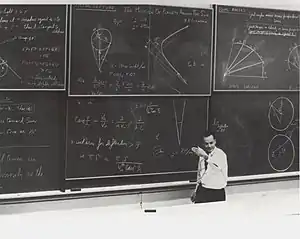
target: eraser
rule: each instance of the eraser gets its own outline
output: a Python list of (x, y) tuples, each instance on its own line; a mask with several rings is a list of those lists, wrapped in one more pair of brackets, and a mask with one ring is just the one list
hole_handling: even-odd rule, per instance
[(156, 209), (145, 209), (144, 212), (156, 212)]

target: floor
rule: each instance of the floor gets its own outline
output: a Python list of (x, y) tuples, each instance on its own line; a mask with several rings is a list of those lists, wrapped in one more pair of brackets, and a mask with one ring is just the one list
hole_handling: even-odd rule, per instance
[[(142, 209), (135, 205), (128, 205), (104, 207), (97, 207), (51, 211), (44, 211), (7, 215), (0, 215), (0, 228), (1, 238), (26, 238), (30, 239), (62, 238), (82, 239), (89, 238), (155, 238), (179, 238), (184, 239), (188, 236), (200, 238), (206, 237), (213, 238), (258, 238), (282, 238), (289, 235), (297, 239), (300, 233), (300, 210), (299, 189), (288, 189), (284, 190), (270, 191), (264, 194), (260, 193), (250, 193), (234, 194), (229, 196), (227, 202), (202, 205), (191, 204), (189, 198), (164, 202), (149, 203), (142, 205)], [(156, 213), (144, 213), (146, 208), (156, 209)]]

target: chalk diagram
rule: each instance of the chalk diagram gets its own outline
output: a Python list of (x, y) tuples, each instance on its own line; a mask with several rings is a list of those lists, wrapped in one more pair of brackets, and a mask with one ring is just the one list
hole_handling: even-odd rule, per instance
[(17, 78), (21, 79), (21, 77), (8, 65), (7, 61), (5, 61), (1, 56), (0, 58), (0, 81), (8, 74), (8, 70), (10, 70)]
[(293, 104), (289, 98), (283, 97), (277, 97), (270, 105), (268, 116), (270, 125), (275, 131), (283, 131), (289, 128), (294, 127), (285, 133), (276, 134), (269, 143), (268, 148), (268, 160), (270, 165), (272, 169), (278, 172), (283, 172), (288, 170), (293, 164), (296, 155), (295, 150), (295, 146), (292, 140), (292, 136), (297, 129), (299, 129), (298, 122), (300, 120), (294, 120), (294, 108)]
[[(177, 103), (174, 99), (173, 101), (173, 106), (175, 121), (176, 128), (176, 132), (178, 144), (179, 146), (181, 145), (181, 141), (182, 137), (183, 127), (185, 111), (187, 100), (177, 100)], [(178, 109), (179, 107), (179, 111)]]
[[(174, 67), (165, 55), (164, 50), (165, 47), (171, 42), (170, 40), (175, 36), (181, 32), (189, 28), (189, 25), (186, 26), (174, 32), (165, 38), (162, 41), (160, 37), (159, 37), (154, 38), (154, 41), (150, 40), (150, 38), (145, 47), (146, 48), (147, 48), (149, 53), (153, 56), (156, 61), (170, 76), (175, 77), (183, 83), (187, 85), (189, 85), (188, 84), (187, 80), (183, 78), (179, 71)], [(181, 92), (169, 85), (172, 89), (179, 93)]]
[(268, 158), (270, 165), (272, 169), (278, 172), (283, 172), (289, 169), (292, 165), (294, 161), (295, 157), (295, 148), (291, 138), (284, 134), (276, 134), (271, 140), (269, 144), (268, 151)]
[(93, 55), (95, 59), (97, 67), (100, 73), (102, 72), (102, 69), (101, 69), (104, 62), (108, 53), (112, 43), (112, 36), (111, 32), (107, 29), (103, 28), (97, 28), (99, 29), (94, 29), (94, 30), (91, 36), (91, 45), (93, 53)]
[(261, 55), (257, 51), (256, 47), (251, 46), (245, 43), (246, 41), (241, 42), (237, 41), (233, 41), (230, 51), (228, 59), (223, 76), (223, 82), (226, 82), (228, 78), (238, 77), (241, 78), (255, 78), (263, 80), (266, 78), (265, 63)]
[(287, 64), (288, 62), (288, 69), (291, 71), (295, 71), (299, 72), (300, 70), (300, 45), (294, 45), (290, 50), (288, 57)]
[(269, 122), (272, 128), (277, 131), (283, 131), (287, 129), (290, 125), (292, 122), (294, 118), (294, 108), (293, 104), (290, 99), (289, 99), (285, 97), (279, 97), (271, 103), (270, 106), (269, 110), (268, 115)]

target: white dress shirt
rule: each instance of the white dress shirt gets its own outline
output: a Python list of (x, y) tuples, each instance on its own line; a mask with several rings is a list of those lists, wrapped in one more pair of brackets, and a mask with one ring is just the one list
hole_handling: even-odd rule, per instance
[(199, 159), (198, 167), (197, 180), (197, 184), (201, 183), (202, 186), (206, 188), (213, 189), (221, 189), (226, 187), (227, 186), (228, 174), (228, 170), (227, 157), (223, 150), (219, 148), (215, 147), (215, 148), (209, 155), (208, 153), (207, 168), (205, 171), (205, 162), (204, 158), (200, 156)]

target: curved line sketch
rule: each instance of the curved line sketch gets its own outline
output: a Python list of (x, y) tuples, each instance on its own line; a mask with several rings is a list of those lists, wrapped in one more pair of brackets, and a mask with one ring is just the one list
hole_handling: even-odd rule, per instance
[(297, 45), (292, 48), (291, 48), (289, 53), (287, 63), (288, 61), (288, 66), (289, 70), (291, 70), (295, 69), (299, 71), (300, 69), (300, 45)]
[[(237, 42), (233, 41), (232, 44), (229, 55), (225, 70), (225, 72), (223, 76), (223, 82), (226, 81), (226, 77), (235, 77), (252, 78), (256, 78), (264, 80), (266, 77), (265, 67), (265, 63), (263, 59), (256, 50), (256, 49), (246, 44), (246, 41), (241, 42)], [(254, 67), (260, 67), (261, 69), (259, 74), (254, 74), (243, 72), (245, 70), (253, 68)], [(243, 66), (240, 64), (244, 64), (251, 55), (255, 54), (256, 59), (254, 63), (252, 62)], [(237, 60), (241, 55), (242, 51), (246, 51), (247, 52), (245, 56), (241, 59)], [(233, 49), (239, 49), (234, 57), (232, 62), (230, 62), (233, 56)], [(235, 73), (239, 73), (238, 75)]]
[[(169, 75), (174, 76), (180, 80), (182, 82), (187, 85), (188, 83), (181, 75), (179, 71), (175, 68), (167, 58), (164, 53), (164, 48), (168, 45), (167, 41), (171, 38), (173, 37), (180, 32), (188, 28), (190, 26), (188, 25), (174, 32), (168, 36), (160, 42), (160, 38), (156, 37), (153, 42), (150, 38), (145, 47), (146, 48), (147, 48), (149, 52), (155, 59), (159, 64)], [(179, 93), (181, 93), (179, 91), (173, 88), (169, 85), (172, 89)]]
[[(270, 165), (272, 169), (278, 172), (283, 172), (288, 170), (292, 165), (294, 161), (295, 157), (295, 148), (293, 143), (291, 139), (286, 135), (280, 134), (276, 134), (271, 140), (268, 147), (268, 160)], [(292, 148), (292, 156), (290, 160), (287, 164), (287, 166), (281, 169), (277, 168), (274, 164), (276, 163), (276, 161), (280, 160), (281, 156), (284, 155), (286, 151), (286, 147), (285, 147), (289, 142)], [(273, 143), (276, 138), (279, 138), (277, 137), (286, 138), (286, 140), (285, 142), (281, 144), (276, 146), (274, 150), (271, 150), (272, 143)], [(269, 152), (272, 151), (272, 153)], [(274, 161), (274, 162), (271, 161), (275, 160)]]
[(105, 60), (112, 43), (112, 35), (110, 31), (108, 29), (104, 28), (98, 28), (94, 30), (91, 36), (91, 45), (93, 53), (93, 55), (95, 59), (97, 67), (100, 73), (102, 72), (102, 66)]
[(175, 68), (166, 57), (163, 50), (165, 42), (170, 38), (182, 31), (188, 28), (190, 26), (188, 25), (178, 30), (171, 34), (167, 37), (161, 42), (161, 51), (162, 55), (167, 62), (170, 66), (176, 73), (177, 76), (183, 83), (188, 84), (187, 82)]
[[(291, 124), (294, 118), (294, 106), (291, 100), (286, 97), (279, 97), (273, 101), (270, 105), (269, 111), (268, 113), (268, 117), (270, 125), (274, 130), (279, 131), (283, 131), (287, 129)], [(284, 124), (283, 123), (283, 117), (287, 118), (286, 117), (286, 116), (289, 111), (284, 111), (288, 106), (285, 104), (289, 104), (292, 110), (292, 112), (289, 119), (286, 124)], [(272, 122), (271, 116), (276, 119), (276, 120), (279, 125), (283, 124), (281, 127), (280, 128)], [(276, 104), (279, 100), (279, 107), (276, 107), (277, 104)]]
[(8, 68), (17, 78), (21, 79), (21, 75), (20, 77), (17, 72), (12, 69), (7, 62), (8, 61), (5, 61), (1, 56), (0, 58), (0, 78), (2, 78), (6, 76), (8, 72)]
[(174, 99), (173, 101), (173, 107), (175, 119), (176, 129), (178, 143), (179, 147), (181, 144), (182, 132), (184, 119), (185, 111), (187, 100), (184, 100), (181, 112), (181, 118), (178, 118), (177, 113), (176, 104)]

